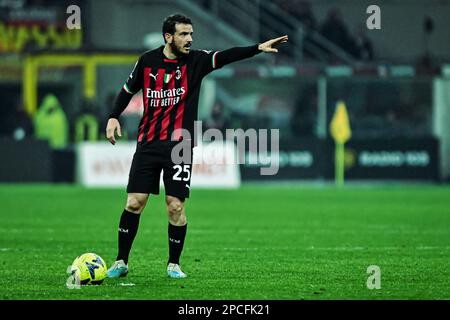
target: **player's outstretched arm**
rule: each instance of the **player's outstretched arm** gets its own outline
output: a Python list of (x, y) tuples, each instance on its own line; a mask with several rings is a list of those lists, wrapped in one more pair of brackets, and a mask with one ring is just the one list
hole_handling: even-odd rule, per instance
[(269, 40), (263, 43), (256, 45), (245, 47), (236, 47), (225, 50), (217, 53), (215, 59), (213, 59), (214, 63), (213, 68), (219, 68), (228, 64), (241, 60), (252, 57), (257, 54), (262, 52), (273, 53), (277, 53), (279, 49), (273, 48), (279, 45), (288, 41), (288, 36), (284, 34), (284, 36)]
[(119, 123), (118, 119), (112, 118), (111, 117), (108, 121), (106, 129), (106, 136), (108, 140), (109, 140), (111, 144), (115, 145), (116, 142), (115, 137), (115, 133), (117, 130), (117, 134), (120, 138), (122, 136), (120, 123)]
[(264, 52), (269, 53), (277, 53), (278, 51), (278, 49), (274, 48), (274, 47), (279, 45), (288, 41), (288, 36), (286, 35), (273, 39), (269, 40), (263, 43), (259, 44), (258, 49)]

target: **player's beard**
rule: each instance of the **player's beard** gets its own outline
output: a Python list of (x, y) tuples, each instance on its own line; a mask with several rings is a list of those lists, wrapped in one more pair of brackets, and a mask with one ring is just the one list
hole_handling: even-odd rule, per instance
[(178, 57), (181, 57), (186, 56), (188, 55), (180, 50), (179, 46), (177, 46), (175, 42), (173, 42), (169, 44), (172, 52), (174, 54)]

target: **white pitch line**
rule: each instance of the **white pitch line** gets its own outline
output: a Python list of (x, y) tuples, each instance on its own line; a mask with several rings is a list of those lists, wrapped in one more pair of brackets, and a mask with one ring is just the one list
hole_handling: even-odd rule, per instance
[(312, 250), (335, 251), (349, 251), (372, 250), (406, 250), (410, 249), (421, 250), (449, 250), (450, 246), (430, 246), (408, 247), (401, 247), (397, 246), (385, 247), (362, 247), (356, 246), (354, 247), (309, 247), (305, 249), (308, 250)]
[(256, 251), (260, 249), (256, 248), (223, 248), (223, 250), (234, 251)]
[(450, 246), (419, 246), (421, 247), (416, 247), (417, 250), (431, 250), (440, 249), (449, 250), (450, 248)]
[[(391, 251), (394, 250), (450, 250), (450, 246), (429, 246), (407, 247), (394, 246), (380, 247), (371, 247), (353, 246), (345, 247), (341, 246), (337, 247), (317, 247), (312, 246), (302, 249), (307, 250), (330, 251), (362, 251), (385, 250)], [(255, 247), (251, 248), (233, 247), (226, 247), (222, 250), (229, 251), (256, 251), (262, 249)], [(279, 250), (294, 250), (299, 248), (292, 246), (288, 247), (267, 247), (264, 249)]]

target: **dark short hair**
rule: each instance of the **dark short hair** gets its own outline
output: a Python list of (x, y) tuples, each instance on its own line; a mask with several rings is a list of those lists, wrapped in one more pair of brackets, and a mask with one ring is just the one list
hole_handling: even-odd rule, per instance
[(188, 24), (192, 25), (190, 18), (180, 14), (174, 14), (165, 18), (162, 28), (162, 32), (164, 40), (165, 42), (165, 34), (168, 33), (173, 35), (175, 33), (176, 29), (176, 24)]

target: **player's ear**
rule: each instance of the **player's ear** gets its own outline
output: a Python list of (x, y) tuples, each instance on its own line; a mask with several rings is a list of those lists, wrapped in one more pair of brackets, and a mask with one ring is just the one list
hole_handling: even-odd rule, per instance
[(164, 35), (164, 37), (167, 43), (171, 44), (172, 43), (173, 35), (169, 33), (166, 32)]

